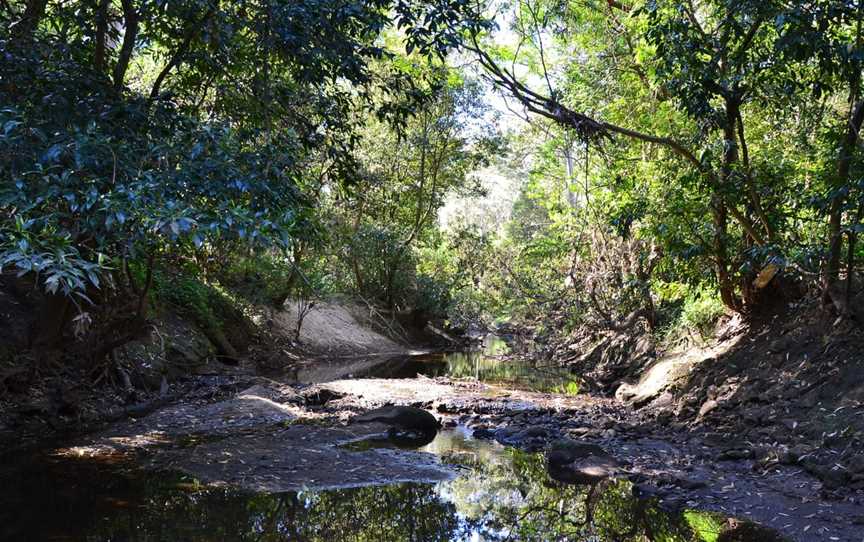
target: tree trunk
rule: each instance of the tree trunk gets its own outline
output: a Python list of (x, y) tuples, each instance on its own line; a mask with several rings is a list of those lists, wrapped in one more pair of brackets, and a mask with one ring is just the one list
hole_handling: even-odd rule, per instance
[(721, 197), (714, 195), (712, 199), (711, 205), (714, 228), (713, 245), (716, 273), (721, 299), (725, 306), (733, 310), (739, 310), (740, 305), (736, 296), (734, 285), (729, 272), (729, 262), (726, 241), (728, 220), (726, 206)]
[(216, 11), (216, 3), (214, 2), (209, 7), (200, 20), (191, 22), (185, 31), (181, 42), (170, 58), (168, 62), (159, 73), (156, 78), (151, 89), (149, 97), (151, 101), (156, 99), (159, 95), (163, 84), (168, 75), (173, 69), (181, 64), (190, 48), (194, 39), (201, 33), (204, 26), (210, 18)]
[(33, 34), (44, 16), (48, 0), (28, 0), (26, 4), (24, 12), (21, 18), (13, 24), (10, 31), (12, 44), (25, 44), (31, 40)]
[(62, 294), (47, 294), (40, 308), (38, 317), (33, 321), (29, 334), (29, 346), (35, 348), (50, 348), (57, 345), (61, 339), (72, 314), (72, 304), (69, 298)]
[[(845, 134), (838, 158), (837, 175), (831, 186), (832, 196), (829, 209), (828, 232), (828, 244), (829, 248), (824, 271), (823, 284), (823, 302), (827, 304), (832, 302), (832, 294), (839, 279), (839, 274), (841, 265), (843, 232), (842, 227), (842, 215), (846, 198), (839, 195), (839, 189), (848, 184), (855, 150), (864, 117), (864, 99), (856, 103), (852, 103)], [(858, 94), (857, 83), (850, 91), (852, 99)]]
[(113, 81), (115, 90), (120, 91), (123, 87), (127, 70), (130, 63), (138, 33), (139, 17), (132, 0), (122, 0), (123, 15), (124, 21), (124, 30), (123, 39), (118, 58), (113, 71)]
[(734, 282), (731, 277), (728, 250), (728, 209), (723, 197), (719, 190), (725, 189), (731, 178), (733, 165), (738, 160), (735, 125), (738, 107), (737, 101), (733, 99), (726, 99), (726, 121), (724, 127), (724, 149), (723, 162), (721, 170), (721, 186), (715, 188), (711, 200), (712, 215), (714, 226), (713, 246), (717, 276), (721, 298), (725, 306), (732, 310), (739, 311), (742, 305), (736, 294)]
[(106, 44), (108, 28), (108, 16), (109, 0), (97, 0), (96, 11), (96, 21), (95, 48), (93, 60), (95, 70), (101, 74), (105, 72), (106, 62)]

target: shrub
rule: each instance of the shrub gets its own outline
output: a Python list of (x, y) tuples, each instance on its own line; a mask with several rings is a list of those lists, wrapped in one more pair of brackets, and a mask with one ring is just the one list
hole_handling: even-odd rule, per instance
[(700, 288), (685, 299), (682, 309), (679, 322), (680, 327), (696, 331), (704, 338), (708, 336), (717, 320), (725, 312), (725, 308), (717, 293), (715, 291), (704, 288)]

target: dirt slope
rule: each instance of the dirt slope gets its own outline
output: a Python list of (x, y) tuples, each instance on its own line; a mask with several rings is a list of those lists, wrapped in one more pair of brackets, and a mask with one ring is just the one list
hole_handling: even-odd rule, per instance
[[(356, 353), (401, 352), (406, 349), (394, 341), (373, 329), (367, 313), (358, 305), (347, 303), (319, 302), (304, 317), (301, 328), (300, 342), (312, 350), (324, 353)], [(273, 314), (274, 332), (287, 336), (293, 336), (297, 323), (298, 308), (296, 301), (288, 301), (283, 310)]]

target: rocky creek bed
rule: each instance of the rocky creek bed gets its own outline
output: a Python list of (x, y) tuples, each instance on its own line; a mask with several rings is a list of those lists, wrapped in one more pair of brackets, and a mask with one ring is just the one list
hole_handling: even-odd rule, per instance
[[(853, 487), (834, 488), (804, 469), (798, 451), (777, 442), (757, 445), (729, 433), (659, 424), (655, 414), (633, 410), (612, 399), (517, 389), (534, 387), (566, 389), (567, 375), (557, 374), (526, 387), (482, 376), (476, 363), (473, 378), (417, 375), (413, 378), (385, 378), (390, 363), (396, 376), (405, 376), (406, 359), (345, 363), (346, 371), (327, 369), (337, 380), (315, 383), (237, 375), (209, 393), (199, 390), (133, 419), (117, 422), (101, 431), (32, 453), (19, 450), (3, 458), (0, 481), (21, 491), (3, 493), (0, 539), (19, 540), (365, 540), (623, 540), (665, 539), (704, 541), (864, 541), (864, 495)], [(376, 417), (364, 420), (362, 414), (385, 405), (404, 405), (425, 410), (439, 419), (443, 427), (426, 440), (405, 442), (393, 438), (391, 423)], [(576, 477), (555, 475), (550, 451), (563, 442), (596, 452), (566, 463), (564, 468), (581, 469)], [(600, 469), (600, 475), (583, 478), (580, 473)]]
[[(823, 485), (796, 466), (778, 464), (769, 469), (754, 470), (756, 459), (708, 433), (686, 434), (645, 424), (612, 400), (505, 389), (474, 381), (422, 377), (410, 379), (346, 379), (315, 385), (296, 385), (256, 377), (237, 383), (246, 387), (227, 399), (182, 401), (50, 451), (50, 464), (66, 466), (65, 472), (122, 468), (127, 489), (138, 487), (141, 471), (169, 485), (171, 499), (188, 499), (203, 491), (196, 502), (211, 502), (215, 488), (227, 499), (251, 499), (255, 494), (265, 501), (279, 495), (326, 495), (330, 500), (337, 491), (344, 506), (363, 491), (384, 493), (419, 491), (439, 505), (454, 504), (441, 497), (466, 484), (465, 470), (482, 473), (504, 457), (509, 466), (496, 472), (492, 479), (516, 481), (527, 472), (523, 500), (543, 493), (545, 505), (531, 501), (499, 511), (493, 522), (470, 523), (484, 514), (449, 510), (450, 527), (435, 526), (453, 538), (459, 529), (480, 533), (489, 540), (504, 539), (507, 533), (521, 532), (517, 539), (586, 539), (592, 534), (611, 541), (620, 527), (591, 518), (592, 532), (585, 525), (589, 496), (604, 503), (588, 485), (561, 485), (545, 475), (542, 451), (562, 439), (599, 446), (613, 457), (620, 470), (600, 485), (618, 496), (609, 498), (628, 513), (653, 518), (624, 540), (638, 540), (646, 528), (681, 530), (681, 540), (717, 540), (699, 537), (699, 528), (729, 529), (730, 517), (755, 521), (792, 540), (864, 540), (864, 510), (857, 494), (848, 494), (842, 499), (826, 500)], [(436, 439), (415, 451), (392, 446), (351, 447), (351, 443), (385, 440), (388, 427), (383, 422), (349, 423), (357, 415), (385, 404), (413, 405), (438, 415), (444, 427)], [(571, 516), (547, 532), (525, 533), (503, 523), (524, 516), (526, 526), (532, 517), (539, 528), (550, 520), (545, 515), (569, 502)], [(463, 489), (465, 503), (488, 498), (489, 511), (501, 506), (501, 486), (498, 494), (486, 487)], [(13, 499), (2, 507), (7, 514), (18, 514), (2, 524), (25, 531), (19, 511), (34, 504)], [(3, 476), (20, 487), (34, 484), (8, 461)], [(134, 490), (131, 498), (119, 500), (146, 516), (151, 505)], [(727, 540), (770, 540), (763, 534)], [(380, 533), (380, 539), (398, 540), (401, 535)], [(196, 540), (224, 539), (210, 532)], [(240, 532), (225, 539), (247, 539)], [(693, 516), (715, 511), (723, 516)], [(145, 540), (173, 539), (156, 535)], [(112, 508), (105, 518), (121, 513)], [(406, 502), (391, 503), (395, 510)]]

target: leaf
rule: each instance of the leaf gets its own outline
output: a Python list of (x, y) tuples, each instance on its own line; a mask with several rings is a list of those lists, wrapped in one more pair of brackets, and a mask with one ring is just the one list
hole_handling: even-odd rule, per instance
[(4, 136), (8, 136), (11, 131), (18, 126), (22, 124), (22, 122), (14, 120), (10, 120), (3, 124), (3, 132)]
[(63, 152), (63, 145), (58, 143), (53, 145), (43, 154), (42, 158), (42, 162), (46, 162), (48, 163), (55, 162)]

